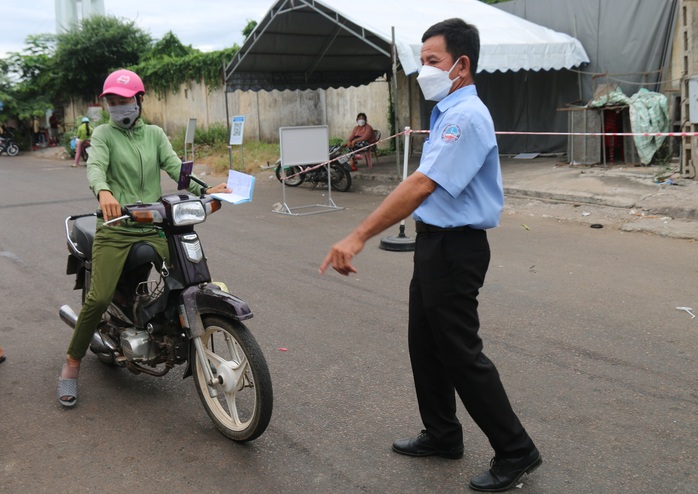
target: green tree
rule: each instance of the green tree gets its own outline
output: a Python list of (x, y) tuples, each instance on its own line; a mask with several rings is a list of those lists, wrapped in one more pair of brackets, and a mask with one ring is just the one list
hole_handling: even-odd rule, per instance
[(52, 107), (50, 95), (45, 89), (55, 83), (52, 58), (55, 50), (55, 37), (50, 34), (42, 34), (26, 37), (26, 47), (20, 52), (10, 53), (8, 58), (0, 60), (0, 99), (3, 103), (3, 110), (0, 114), (0, 121), (4, 122), (11, 117), (16, 117), (20, 120), (42, 115)]
[(169, 58), (180, 58), (188, 55), (197, 52), (191, 45), (187, 46), (183, 45), (177, 36), (171, 30), (155, 43), (152, 49), (144, 58), (146, 59)]
[(253, 20), (247, 20), (247, 24), (245, 27), (242, 31), (244, 37), (245, 42), (249, 36), (253, 31), (257, 25), (257, 22)]
[(85, 19), (68, 32), (58, 35), (53, 67), (56, 74), (56, 83), (52, 90), (52, 97), (57, 98), (64, 96), (75, 97), (89, 100), (97, 97), (101, 92), (103, 82), (108, 74), (114, 69), (121, 68), (139, 63), (145, 54), (151, 50), (152, 40), (149, 34), (135, 26), (134, 21), (128, 21), (109, 16), (94, 16)]

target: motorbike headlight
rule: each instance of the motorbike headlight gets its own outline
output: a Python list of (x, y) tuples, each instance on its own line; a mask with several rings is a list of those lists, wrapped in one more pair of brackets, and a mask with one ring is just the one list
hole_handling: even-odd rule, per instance
[(175, 226), (182, 226), (196, 224), (204, 222), (206, 218), (206, 213), (203, 204), (198, 200), (188, 201), (174, 204), (172, 210), (172, 221)]

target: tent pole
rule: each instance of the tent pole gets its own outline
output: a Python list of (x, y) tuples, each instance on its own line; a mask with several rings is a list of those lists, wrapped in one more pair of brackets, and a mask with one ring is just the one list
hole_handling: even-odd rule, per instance
[[(226, 115), (227, 133), (228, 139), (230, 139), (231, 127), (228, 104), (228, 88), (226, 79), (225, 74), (225, 62), (224, 59), (222, 63), (223, 69), (223, 79), (225, 99)], [(229, 143), (228, 147), (229, 151), (229, 169), (232, 170), (233, 168), (232, 145)]]
[[(397, 82), (397, 57), (395, 39), (395, 29), (393, 25), (391, 28), (392, 45), (391, 49), (392, 63), (392, 77), (393, 81), (392, 85), (393, 91), (392, 97), (393, 107), (393, 121), (395, 132), (399, 127), (398, 111), (399, 107), (398, 105)], [(399, 177), (400, 173), (400, 140), (396, 138), (395, 143), (396, 151), (395, 155), (396, 163), (396, 172)]]

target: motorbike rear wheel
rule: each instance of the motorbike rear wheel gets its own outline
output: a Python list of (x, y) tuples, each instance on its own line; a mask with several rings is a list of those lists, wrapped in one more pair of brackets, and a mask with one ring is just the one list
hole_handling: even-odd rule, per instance
[(19, 153), (19, 148), (17, 144), (15, 143), (11, 143), (7, 146), (6, 151), (9, 156), (17, 156)]
[[(288, 186), (295, 187), (300, 185), (304, 182), (305, 178), (305, 174), (301, 173), (302, 172), (302, 168), (298, 166), (292, 166), (286, 168), (285, 172), (287, 177), (291, 178), (286, 178), (285, 183)], [(282, 167), (279, 163), (275, 170), (277, 180), (282, 181)]]
[[(219, 317), (208, 316), (203, 319), (205, 331), (201, 338), (207, 362), (201, 363), (193, 343), (191, 347), (192, 369), (197, 391), (207, 413), (221, 433), (237, 442), (246, 442), (256, 439), (266, 430), (271, 418), (273, 406), (273, 395), (271, 379), (266, 361), (259, 346), (251, 333), (242, 323)], [(202, 365), (208, 365), (213, 375), (220, 382), (214, 386), (219, 395), (211, 398)]]
[(330, 163), (331, 185), (332, 189), (342, 192), (347, 192), (351, 188), (352, 182), (351, 174), (346, 170), (343, 165), (336, 163)]

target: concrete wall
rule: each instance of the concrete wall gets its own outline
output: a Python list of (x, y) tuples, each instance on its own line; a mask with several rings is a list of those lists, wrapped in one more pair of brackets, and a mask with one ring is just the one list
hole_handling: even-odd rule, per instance
[[(324, 90), (253, 92), (236, 91), (227, 94), (229, 116), (245, 115), (245, 141), (279, 142), (279, 127), (309, 125), (328, 125), (330, 137), (346, 138), (355, 124), (355, 117), (360, 111), (367, 114), (369, 123), (385, 137), (389, 135), (388, 115), (389, 93), (388, 82), (378, 81), (365, 86)], [(226, 124), (226, 95), (222, 88), (210, 91), (205, 84), (193, 82), (181, 87), (178, 92), (168, 94), (161, 98), (148, 93), (144, 99), (144, 115), (148, 121), (160, 126), (171, 136), (182, 131), (190, 118), (197, 118), (197, 128), (207, 127), (215, 123)], [(87, 102), (76, 102), (65, 108), (66, 119), (77, 118), (86, 113)]]

